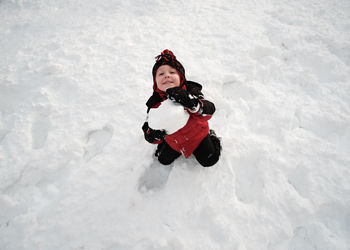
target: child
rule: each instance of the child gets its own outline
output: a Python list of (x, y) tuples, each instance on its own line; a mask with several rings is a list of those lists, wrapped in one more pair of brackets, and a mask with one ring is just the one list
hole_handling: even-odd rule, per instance
[(186, 109), (189, 114), (189, 118), (185, 126), (172, 134), (166, 134), (165, 130), (157, 130), (150, 128), (147, 119), (142, 128), (146, 140), (151, 143), (158, 144), (157, 149), (155, 154), (161, 164), (169, 165), (182, 154), (187, 158), (193, 153), (197, 160), (203, 167), (208, 167), (212, 166), (219, 160), (221, 148), (220, 141), (216, 136), (214, 131), (209, 129), (208, 121), (215, 111), (215, 107), (213, 103), (205, 99), (201, 92), (202, 86), (198, 83), (186, 80), (185, 75), (185, 69), (172, 52), (168, 50), (164, 50), (160, 55), (156, 57), (156, 62), (152, 70), (153, 78), (153, 94), (148, 100), (146, 104), (148, 108), (147, 113), (153, 108), (158, 108), (164, 100), (169, 99), (180, 104)]

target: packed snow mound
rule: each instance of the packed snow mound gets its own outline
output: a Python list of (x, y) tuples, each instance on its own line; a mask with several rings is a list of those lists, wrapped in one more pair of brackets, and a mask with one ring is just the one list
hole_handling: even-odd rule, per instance
[(153, 129), (158, 129), (162, 130), (163, 129), (169, 134), (175, 133), (178, 130), (185, 126), (187, 122), (189, 117), (189, 113), (184, 109), (184, 107), (168, 99), (163, 101), (159, 107), (155, 109), (151, 109), (149, 113), (149, 120), (148, 118), (149, 126)]

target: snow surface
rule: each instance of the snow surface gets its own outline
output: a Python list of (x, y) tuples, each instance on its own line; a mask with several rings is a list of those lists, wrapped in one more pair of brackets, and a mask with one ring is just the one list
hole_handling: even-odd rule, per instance
[[(186, 1), (134, 0), (128, 1), (94, 0), (0, 0), (0, 249), (12, 250), (25, 249), (233, 249), (241, 250), (262, 249), (274, 250), (350, 249), (350, 0), (273, 0), (259, 1), (247, 0)], [(185, 66), (187, 79), (203, 83), (205, 96), (216, 104), (217, 111), (209, 123), (222, 139), (223, 149), (221, 159), (214, 168), (201, 168), (193, 157), (176, 161), (163, 187), (157, 190), (139, 191), (153, 159), (154, 146), (144, 140), (141, 128), (145, 118), (145, 102), (152, 92), (151, 69), (156, 55), (166, 48), (171, 49)]]

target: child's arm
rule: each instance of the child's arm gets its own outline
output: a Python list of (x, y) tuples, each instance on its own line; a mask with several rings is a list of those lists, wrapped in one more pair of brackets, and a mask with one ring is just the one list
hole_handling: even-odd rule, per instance
[(188, 91), (185, 90), (180, 87), (176, 87), (168, 89), (166, 91), (168, 98), (182, 105), (188, 109), (193, 113), (197, 113), (201, 115), (213, 115), (216, 109), (215, 110), (215, 105), (211, 102), (207, 100), (204, 99), (204, 96), (201, 91), (201, 87), (198, 83), (198, 87), (196, 89), (196, 86), (188, 89)]
[(180, 87), (174, 87), (166, 90), (166, 93), (169, 99), (180, 104), (185, 107), (189, 109), (193, 109), (197, 107), (199, 103), (199, 98), (193, 95)]
[(211, 102), (207, 100), (203, 99), (199, 100), (202, 102), (201, 111), (200, 113), (203, 115), (213, 115), (216, 110), (214, 103)]
[(199, 98), (201, 104), (200, 111), (199, 113), (203, 115), (212, 115), (214, 114), (216, 109), (214, 103), (205, 99), (203, 94), (201, 91), (203, 86), (198, 83), (191, 81), (187, 81), (187, 91), (193, 95)]
[(163, 130), (157, 130), (150, 128), (147, 121), (143, 124), (142, 129), (144, 133), (145, 140), (149, 142), (149, 143), (158, 144), (162, 142), (166, 135), (166, 132)]

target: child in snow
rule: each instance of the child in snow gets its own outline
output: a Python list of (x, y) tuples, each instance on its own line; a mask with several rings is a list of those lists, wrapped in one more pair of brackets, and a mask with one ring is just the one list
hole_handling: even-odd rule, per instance
[(153, 108), (158, 108), (164, 100), (169, 99), (183, 106), (189, 114), (189, 118), (185, 126), (174, 133), (170, 134), (166, 134), (165, 130), (159, 130), (150, 128), (147, 119), (142, 128), (145, 138), (149, 143), (158, 144), (155, 155), (161, 164), (169, 165), (182, 154), (187, 158), (193, 154), (201, 165), (205, 167), (213, 166), (219, 160), (221, 148), (220, 141), (213, 130), (209, 130), (208, 121), (215, 111), (215, 107), (213, 103), (205, 99), (201, 91), (203, 87), (198, 83), (186, 80), (185, 75), (185, 69), (172, 52), (168, 50), (164, 50), (160, 55), (156, 57), (156, 62), (152, 70), (153, 78), (153, 94), (148, 100), (146, 104), (148, 108), (147, 113)]

